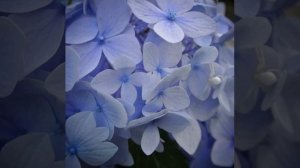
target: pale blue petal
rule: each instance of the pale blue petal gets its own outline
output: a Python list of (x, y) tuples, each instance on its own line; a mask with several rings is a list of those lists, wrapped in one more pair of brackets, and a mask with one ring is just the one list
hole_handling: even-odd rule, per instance
[(87, 140), (85, 146), (78, 148), (78, 156), (84, 161), (89, 164), (93, 166), (98, 166), (104, 163), (110, 159), (116, 153), (118, 149), (118, 147), (112, 143), (108, 142), (102, 142), (97, 139), (96, 137), (92, 139)]
[(89, 42), (87, 43), (75, 46), (73, 46), (75, 50), (79, 53), (80, 57), (79, 69), (79, 73), (78, 78), (81, 79), (95, 69), (99, 63), (102, 55), (102, 47), (97, 45), (97, 43), (95, 42)]
[(124, 65), (120, 64), (119, 60), (122, 59), (126, 59), (130, 61), (135, 64), (137, 64), (142, 61), (142, 58), (141, 47), (136, 37), (128, 34), (122, 34), (124, 35), (119, 35), (108, 39), (103, 47), (103, 51), (107, 59), (112, 65), (115, 69), (121, 68), (121, 65), (124, 66)]
[(179, 86), (175, 86), (167, 89), (163, 92), (163, 102), (166, 108), (172, 110), (176, 111), (181, 110), (188, 107), (190, 105), (190, 101), (189, 97), (187, 93), (183, 88)]
[(131, 104), (135, 104), (134, 103), (136, 100), (137, 96), (137, 92), (135, 86), (130, 83), (123, 83), (121, 89), (121, 98), (125, 101)]
[(155, 44), (158, 49), (159, 52), (158, 53), (159, 61), (161, 68), (168, 68), (175, 67), (178, 63), (180, 60), (182, 56), (183, 47), (182, 43), (178, 43), (172, 44), (167, 42), (159, 36), (153, 31), (150, 31), (145, 41), (147, 41), (145, 43), (151, 42), (149, 43)]
[(198, 99), (193, 96), (192, 96), (191, 100), (191, 104), (188, 110), (190, 112), (194, 115), (197, 120), (202, 121), (206, 121), (210, 119), (216, 113), (218, 109), (219, 103), (217, 99), (212, 99), (211, 96), (206, 100), (204, 101), (202, 101)]
[(172, 135), (176, 141), (188, 154), (193, 155), (196, 151), (199, 145), (200, 141), (202, 137), (201, 130), (198, 121), (190, 116), (190, 117), (186, 118), (189, 120), (189, 125), (183, 130), (182, 131), (173, 133)]
[(122, 103), (126, 111), (128, 116), (130, 116), (134, 114), (135, 110), (135, 106), (132, 104), (131, 104), (124, 100), (120, 98), (118, 100)]
[(122, 83), (121, 82), (119, 78), (120, 78), (120, 72), (114, 70), (108, 69), (105, 70), (101, 72), (92, 79), (91, 84), (92, 87), (99, 92), (108, 94), (112, 94), (116, 92), (120, 87)]
[(65, 70), (66, 76), (65, 83), (66, 81), (65, 91), (70, 91), (74, 86), (78, 79), (79, 63), (80, 58), (77, 52), (72, 48), (67, 46), (65, 50), (66, 54), (65, 58), (66, 60), (66, 68)]
[(149, 74), (147, 74), (143, 72), (137, 72), (133, 73), (130, 77), (130, 79), (131, 83), (138, 87), (142, 87), (143, 86), (148, 82), (149, 82), (149, 78), (150, 79), (148, 75)]
[(171, 68), (176, 66), (179, 62), (182, 57), (182, 55), (183, 47), (181, 43), (176, 43), (174, 44), (168, 43), (162, 39), (160, 37), (161, 41), (159, 42), (154, 43), (158, 46), (159, 52), (159, 61), (162, 68)]
[(160, 136), (158, 128), (153, 124), (149, 124), (146, 128), (143, 134), (141, 142), (141, 146), (143, 151), (146, 155), (151, 155), (155, 150), (158, 146), (160, 141)]
[(0, 51), (1, 55), (0, 60), (0, 79), (1, 77), (0, 84), (0, 98), (5, 97), (11, 94), (11, 93), (14, 89), (16, 84), (20, 77), (22, 73), (23, 67), (23, 55), (22, 55), (25, 49), (25, 36), (23, 33), (12, 21), (5, 17), (0, 17), (0, 37), (1, 35), (0, 44), (1, 46)]
[(128, 127), (129, 128), (135, 127), (147, 124), (152, 121), (157, 119), (167, 114), (167, 110), (163, 110), (159, 112), (152, 113), (152, 115), (150, 115), (136, 119), (129, 122)]
[(165, 15), (161, 10), (151, 3), (145, 0), (128, 0), (128, 4), (130, 7), (135, 16), (147, 23), (152, 23), (150, 24), (156, 23), (165, 18)]
[(218, 51), (216, 47), (210, 46), (206, 46), (208, 47), (202, 47), (198, 50), (195, 52), (194, 56), (191, 61), (193, 65), (199, 65), (207, 63), (211, 63), (215, 61), (217, 59), (218, 55)]
[(170, 43), (177, 43), (183, 40), (184, 36), (184, 32), (182, 27), (178, 26), (178, 24), (174, 22), (168, 21), (166, 18), (165, 20), (159, 21), (159, 22), (155, 24), (153, 28), (156, 33), (165, 40)]
[(227, 79), (224, 84), (223, 83), (220, 89), (220, 93), (218, 97), (219, 100), (221, 105), (223, 105), (226, 111), (229, 115), (233, 116), (234, 114), (234, 78), (229, 78), (231, 79)]
[(172, 112), (170, 112), (165, 115), (157, 120), (156, 123), (158, 127), (170, 133), (174, 133), (182, 131), (189, 125), (189, 121), (185, 118), (183, 116), (176, 114), (178, 113)]
[(211, 121), (210, 119), (209, 128), (209, 129), (213, 137), (218, 140), (219, 139), (226, 139), (232, 141), (233, 141), (234, 133), (234, 117), (228, 116), (224, 112), (220, 111)]
[(85, 139), (85, 136), (89, 134), (89, 131), (95, 129), (96, 125), (96, 123), (92, 112), (79, 112), (81, 113), (77, 113), (66, 120), (66, 136), (70, 144), (76, 144), (81, 142), (81, 141)]
[(66, 158), (65, 163), (66, 168), (81, 168), (81, 165), (76, 155), (69, 156), (69, 154)]
[(143, 49), (143, 61), (144, 69), (149, 72), (155, 71), (158, 66), (159, 68), (160, 63), (159, 62), (159, 51), (156, 45), (150, 42), (148, 42), (144, 44)]
[(206, 36), (202, 36), (194, 38), (194, 42), (198, 45), (201, 46), (210, 46), (212, 42), (213, 38), (213, 36), (212, 35), (208, 35)]
[(154, 88), (149, 91), (150, 93), (146, 96), (145, 94), (145, 98), (148, 102), (149, 101), (155, 97), (159, 94), (159, 92), (163, 91), (168, 88), (173, 86), (179, 82), (181, 80), (185, 80), (188, 76), (190, 72), (191, 68), (189, 65), (185, 65), (187, 66), (183, 66), (177, 69), (171, 74), (165, 77), (160, 81), (159, 82)]
[(23, 77), (34, 71), (35, 69), (39, 67), (45, 63), (51, 58), (52, 58), (57, 51), (62, 42), (64, 33), (65, 19), (63, 11), (60, 9), (46, 9), (44, 10), (38, 10), (38, 11), (20, 15), (11, 15), (9, 16), (24, 32), (27, 38), (27, 44), (29, 44), (25, 51), (23, 56), (24, 58), (24, 64)]
[(172, 11), (180, 14), (181, 13), (187, 12), (187, 11), (191, 10), (194, 4), (194, 1), (192, 0), (183, 0), (185, 1), (179, 0), (171, 0), (173, 1), (167, 0), (156, 0), (159, 7), (163, 10), (167, 12), (170, 11)]
[(177, 18), (176, 22), (182, 29), (185, 35), (194, 38), (196, 37), (209, 35), (215, 32), (216, 30), (216, 24), (214, 20), (208, 16), (199, 12), (187, 12)]
[(233, 165), (234, 161), (234, 143), (231, 141), (224, 139), (220, 140), (216, 140), (212, 148), (211, 155), (212, 162), (216, 165), (220, 166), (229, 167)]
[(77, 19), (67, 27), (66, 32), (65, 42), (68, 44), (79, 44), (84, 43), (90, 41), (95, 38), (98, 33), (98, 30), (97, 21), (95, 17), (85, 16), (82, 17)]
[(94, 1), (96, 5), (97, 11), (97, 18), (99, 30), (100, 35), (105, 36), (103, 37), (108, 38), (119, 34), (126, 28), (129, 23), (130, 18), (131, 16), (131, 12), (129, 7), (126, 2), (126, 0), (97, 0), (99, 1)]
[(211, 90), (211, 87), (208, 82), (209, 74), (207, 68), (205, 70), (204, 67), (200, 69), (202, 70), (192, 71), (192, 72), (188, 80), (188, 86), (192, 94), (197, 98), (201, 100), (206, 100), (210, 94)]
[(1, 12), (10, 13), (23, 13), (33, 11), (43, 7), (51, 3), (54, 0), (29, 0), (25, 1), (21, 0), (13, 0), (15, 1), (7, 0), (1, 0), (0, 3), (0, 10)]
[(96, 99), (97, 101), (101, 107), (104, 113), (107, 118), (107, 120), (118, 128), (122, 128), (126, 126), (128, 120), (126, 111), (124, 107), (118, 100), (111, 96), (106, 94), (100, 93), (99, 92), (96, 96)]
[[(67, 103), (67, 110), (69, 105), (70, 107), (72, 111), (71, 112), (72, 114), (75, 113), (83, 111), (95, 111), (97, 108), (97, 104), (95, 100), (93, 95), (89, 91), (83, 90), (75, 90), (68, 93), (67, 93), (66, 97)], [(76, 86), (73, 88), (76, 89)]]

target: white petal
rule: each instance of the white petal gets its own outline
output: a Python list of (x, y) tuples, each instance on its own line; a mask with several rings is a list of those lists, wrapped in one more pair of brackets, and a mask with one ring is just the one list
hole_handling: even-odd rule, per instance
[(167, 12), (168, 11), (172, 11), (178, 13), (183, 13), (189, 11), (191, 8), (192, 10), (193, 4), (194, 6), (194, 1), (192, 0), (171, 0), (173, 1), (167, 0), (156, 0), (159, 7), (165, 11)]
[(155, 71), (158, 66), (159, 68), (159, 51), (156, 45), (150, 42), (148, 42), (144, 44), (143, 49), (143, 61), (144, 69), (149, 72)]

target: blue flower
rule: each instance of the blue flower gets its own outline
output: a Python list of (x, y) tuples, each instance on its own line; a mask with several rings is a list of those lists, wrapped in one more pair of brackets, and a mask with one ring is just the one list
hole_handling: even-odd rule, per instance
[(145, 99), (147, 104), (148, 103), (155, 104), (159, 107), (163, 107), (163, 106), (167, 109), (174, 111), (176, 111), (184, 109), (188, 107), (190, 103), (190, 100), (188, 95), (186, 91), (183, 87), (179, 86), (175, 86), (182, 80), (186, 79), (190, 71), (190, 67), (188, 66), (184, 66), (176, 70), (171, 74), (165, 77), (156, 85), (155, 85), (153, 89), (145, 90), (144, 91), (148, 93), (143, 96)]
[(112, 157), (117, 151), (118, 147), (111, 143), (106, 141), (109, 135), (108, 129), (103, 127), (96, 127), (96, 123), (93, 114), (90, 112), (81, 112), (76, 114), (69, 118), (66, 122), (66, 135), (67, 139), (66, 146), (66, 166), (69, 168), (81, 168), (80, 163), (78, 158), (82, 159), (82, 160), (90, 165), (94, 166), (98, 166), (104, 163)]
[(89, 111), (93, 112), (96, 120), (97, 126), (109, 127), (112, 133), (114, 126), (118, 128), (122, 128), (126, 126), (128, 118), (127, 119), (127, 114), (124, 107), (118, 100), (111, 96), (103, 93), (97, 92), (91, 88), (90, 84), (86, 82), (79, 82), (72, 91), (67, 94), (67, 114), (71, 115), (78, 112), (83, 111)]
[(124, 63), (134, 65), (140, 62), (142, 57), (140, 45), (134, 34), (134, 29), (130, 26), (128, 26), (131, 15), (131, 12), (125, 0), (105, 0), (101, 1), (95, 1), (96, 9), (96, 17), (92, 15), (84, 15), (72, 22), (66, 31), (66, 43), (73, 44), (73, 48), (78, 52), (81, 58), (80, 63), (79, 79), (85, 76), (97, 67), (102, 55), (103, 54), (112, 66), (117, 69), (123, 67)]
[(125, 101), (131, 104), (132, 104), (136, 101), (137, 95), (136, 87), (142, 87), (142, 85), (146, 82), (147, 82), (148, 75), (146, 73), (142, 72), (137, 72), (133, 73), (134, 69), (135, 68), (122, 68), (118, 70), (116, 70), (106, 69), (95, 76), (91, 82), (92, 87), (99, 92), (104, 93), (111, 94), (115, 93), (121, 86), (121, 98)]
[(188, 86), (192, 94), (197, 98), (201, 100), (206, 100), (209, 96), (213, 87), (218, 87), (222, 82), (222, 76), (223, 70), (221, 66), (215, 62), (218, 56), (218, 50), (214, 47), (202, 47), (201, 49), (197, 50), (190, 62), (191, 62), (191, 66), (192, 66), (190, 75), (188, 81)]
[(145, 42), (143, 48), (143, 61), (144, 69), (148, 72), (161, 78), (165, 77), (166, 75), (171, 73), (177, 66), (182, 56), (181, 52), (182, 54), (183, 47), (181, 43), (172, 44), (168, 43), (152, 32), (148, 34), (148, 37)]
[(159, 7), (159, 8), (153, 4), (145, 0), (129, 0), (128, 3), (133, 13), (140, 19), (147, 23), (155, 25), (152, 27), (156, 33), (160, 36), (167, 41), (171, 43), (176, 43), (182, 41), (185, 35), (189, 37), (196, 37), (208, 35), (212, 33), (216, 30), (216, 26), (214, 21), (206, 15), (200, 12), (190, 11), (194, 4), (194, 0), (181, 1), (183, 0), (173, 0), (172, 2), (165, 0), (158, 0), (156, 1)]
[[(163, 110), (159, 112), (152, 112), (152, 114), (147, 116), (141, 117), (141, 118), (130, 121), (127, 128), (131, 128), (141, 126), (144, 130), (143, 132), (142, 130), (142, 135), (132, 135), (139, 137), (136, 139), (140, 139), (136, 142), (141, 144), (142, 149), (146, 155), (149, 155), (153, 153), (159, 146), (161, 142), (160, 138), (159, 129), (160, 128), (170, 133), (175, 133), (179, 132), (183, 130), (189, 125), (189, 121), (178, 112), (168, 112), (167, 110)], [(140, 134), (137, 132), (130, 132), (133, 134)]]

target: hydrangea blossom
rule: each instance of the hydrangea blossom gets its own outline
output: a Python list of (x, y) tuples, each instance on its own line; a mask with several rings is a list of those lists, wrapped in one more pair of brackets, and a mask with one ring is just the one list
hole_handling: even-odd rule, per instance
[[(200, 4), (191, 0), (185, 1), (175, 0), (171, 2), (164, 0), (124, 0), (116, 2), (116, 0), (75, 1), (67, 8), (66, 49), (66, 64), (67, 76), (66, 87), (67, 121), (79, 115), (88, 114), (90, 121), (95, 123), (91, 132), (95, 136), (103, 136), (98, 144), (109, 143), (108, 147), (116, 146), (116, 152), (112, 149), (108, 158), (99, 162), (99, 160), (84, 160), (90, 157), (89, 153), (78, 155), (81, 160), (92, 167), (96, 163), (104, 167), (113, 167), (117, 165), (130, 166), (136, 164), (135, 160), (136, 154), (129, 143), (137, 144), (146, 157), (157, 152), (165, 153), (166, 141), (174, 141), (186, 153), (188, 158), (196, 162), (198, 158), (194, 156), (202, 141), (202, 137), (205, 132), (216, 143), (207, 147), (210, 153), (214, 151), (222, 151), (222, 155), (226, 152), (234, 153), (234, 148), (229, 148), (225, 151), (219, 145), (232, 136), (226, 134), (227, 126), (219, 126), (223, 119), (216, 119), (219, 115), (232, 125), (233, 111), (233, 46), (227, 41), (232, 40), (232, 23), (224, 15), (221, 8), (217, 16), (209, 10), (203, 10), (198, 8), (210, 6), (217, 9), (215, 3), (205, 1)], [(220, 155), (211, 154), (209, 162), (218, 166), (232, 166), (233, 155), (228, 156), (229, 162), (219, 159)], [(196, 43), (197, 39), (208, 36), (212, 41), (203, 46)], [(100, 157), (105, 151), (94, 152), (95, 158)], [(100, 129), (106, 132), (105, 136), (96, 130)], [(215, 136), (219, 133), (225, 136)], [(163, 136), (165, 132), (168, 137)]]
[(147, 23), (152, 24), (155, 32), (160, 36), (167, 41), (171, 43), (176, 43), (182, 41), (185, 35), (190, 37), (194, 37), (208, 35), (214, 32), (216, 28), (215, 23), (212, 19), (204, 14), (197, 12), (190, 11), (194, 4), (194, 0), (183, 1), (179, 0), (175, 0), (171, 2), (166, 0), (157, 0), (157, 6), (145, 0), (140, 1), (138, 0), (129, 0), (128, 3), (132, 10), (135, 15), (140, 19)]

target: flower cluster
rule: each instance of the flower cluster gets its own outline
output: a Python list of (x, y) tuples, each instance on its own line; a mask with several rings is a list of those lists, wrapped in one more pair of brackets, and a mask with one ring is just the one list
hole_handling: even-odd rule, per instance
[(132, 141), (140, 146), (145, 155), (150, 155), (154, 152), (163, 152), (165, 142), (161, 137), (161, 131), (166, 132), (188, 155), (195, 164), (200, 158), (197, 151), (202, 150), (200, 143), (203, 132), (208, 132), (213, 141), (213, 146), (206, 155), (211, 156), (212, 163), (219, 166), (232, 166), (234, 155), (233, 129), (234, 83), (233, 40), (233, 24), (224, 15), (224, 4), (212, 1), (176, 0), (85, 0), (77, 0), (68, 6), (66, 12), (67, 23), (66, 28), (66, 134), (66, 164), (70, 167), (80, 167), (79, 159), (89, 165), (96, 166), (102, 165), (109, 167), (116, 165), (130, 166), (134, 164), (134, 154), (129, 151), (128, 142)]

